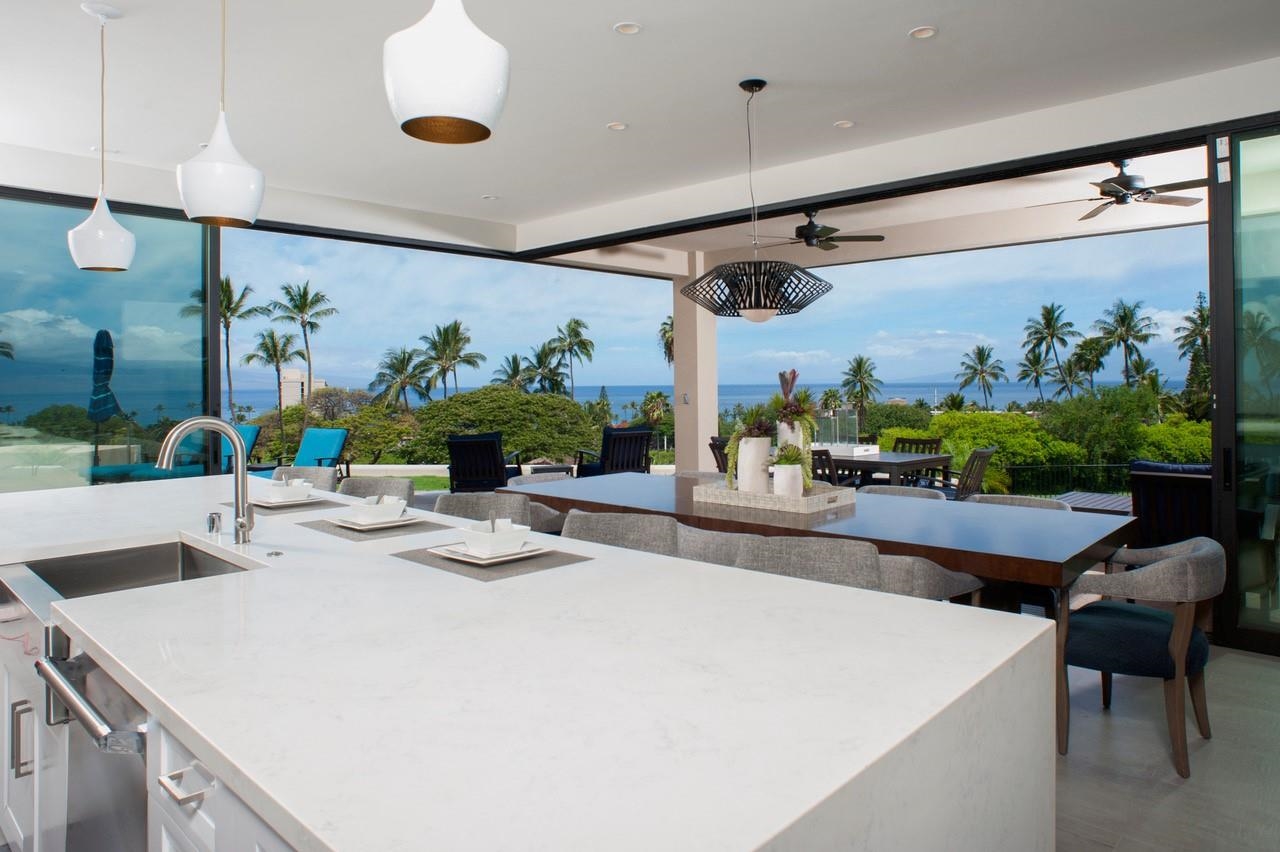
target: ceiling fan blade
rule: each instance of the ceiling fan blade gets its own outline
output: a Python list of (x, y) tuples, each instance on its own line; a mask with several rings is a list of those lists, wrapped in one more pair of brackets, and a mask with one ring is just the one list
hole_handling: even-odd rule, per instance
[(800, 243), (803, 241), (794, 239), (778, 238), (782, 241), (767, 243), (762, 243), (757, 247), (760, 249), (768, 249)]
[(818, 239), (824, 239), (837, 233), (840, 229), (828, 226), (819, 226), (815, 234)]
[(850, 235), (846, 236), (827, 237), (826, 241), (833, 242), (881, 242), (885, 240), (884, 235)]
[(1161, 194), (1157, 194), (1145, 199), (1146, 202), (1187, 207), (1201, 203), (1202, 199), (1193, 197)]
[(1130, 193), (1127, 189), (1109, 181), (1105, 181), (1100, 183), (1093, 183), (1099, 190), (1103, 194), (1111, 193), (1124, 195)]
[(1108, 208), (1114, 205), (1115, 201), (1109, 200), (1104, 203), (1097, 206), (1081, 217), (1080, 217), (1078, 221), (1083, 221), (1091, 219), (1097, 216), (1103, 212)]
[(1148, 187), (1148, 189), (1157, 193), (1174, 192), (1187, 189), (1206, 187), (1208, 183), (1207, 179), (1203, 178), (1188, 180), (1158, 185), (1159, 186)]
[(838, 247), (835, 242), (830, 239), (818, 241), (817, 247), (821, 250), (828, 251), (837, 249)]
[(1023, 209), (1031, 209), (1041, 207), (1072, 203), (1089, 202), (1094, 202), (1108, 200), (1103, 197), (1090, 197), (1070, 200), (1031, 205)]

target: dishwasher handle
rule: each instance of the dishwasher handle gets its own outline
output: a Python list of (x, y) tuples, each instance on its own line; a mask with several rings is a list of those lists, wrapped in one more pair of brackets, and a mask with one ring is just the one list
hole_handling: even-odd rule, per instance
[(58, 662), (48, 657), (43, 657), (35, 661), (35, 669), (46, 685), (46, 723), (52, 725), (66, 723), (69, 719), (55, 719), (53, 713), (53, 701), (55, 696), (83, 726), (98, 749), (105, 752), (127, 754), (145, 754), (145, 729), (116, 730), (111, 727), (58, 666)]

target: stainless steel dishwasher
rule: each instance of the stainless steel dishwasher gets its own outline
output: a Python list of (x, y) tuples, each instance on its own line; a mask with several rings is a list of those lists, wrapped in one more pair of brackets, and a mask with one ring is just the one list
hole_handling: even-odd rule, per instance
[(8, 765), (1, 816), (8, 840), (18, 848), (31, 849), (38, 834), (42, 851), (134, 852), (147, 849), (146, 711), (50, 622), (50, 605), (59, 600), (235, 572), (244, 569), (189, 545), (174, 542), (0, 566), (0, 650), (9, 704), (7, 735)]

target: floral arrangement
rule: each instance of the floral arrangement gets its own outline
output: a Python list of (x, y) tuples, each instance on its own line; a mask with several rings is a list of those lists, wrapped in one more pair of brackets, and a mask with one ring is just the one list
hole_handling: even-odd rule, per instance
[(727, 468), (726, 481), (729, 488), (734, 488), (738, 457), (739, 443), (741, 439), (754, 437), (771, 438), (776, 435), (776, 421), (767, 408), (762, 405), (754, 405), (744, 412), (743, 420), (731, 437), (726, 447)]
[(793, 369), (779, 373), (780, 393), (774, 395), (770, 404), (776, 420), (800, 431), (804, 437), (811, 441), (816, 431), (817, 404), (809, 388), (795, 389), (799, 372)]

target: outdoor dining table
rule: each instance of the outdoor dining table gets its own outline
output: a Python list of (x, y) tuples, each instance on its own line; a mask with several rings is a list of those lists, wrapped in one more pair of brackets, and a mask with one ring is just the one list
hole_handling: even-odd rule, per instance
[(888, 473), (890, 485), (901, 485), (904, 475), (924, 470), (941, 469), (943, 480), (948, 480), (952, 458), (951, 454), (929, 454), (887, 451), (858, 455), (843, 454), (833, 449), (832, 454), (833, 463), (842, 470), (859, 471), (865, 474), (879, 472)]
[(907, 497), (859, 493), (855, 504), (808, 514), (739, 507), (693, 500), (693, 486), (709, 481), (707, 474), (657, 475), (622, 473), (582, 479), (568, 479), (507, 487), (499, 491), (521, 493), (558, 511), (627, 512), (669, 515), (687, 525), (713, 530), (771, 535), (828, 536), (869, 541), (882, 553), (921, 556), (952, 570), (963, 571), (989, 581), (1025, 584), (1053, 592), (1045, 615), (1058, 621), (1058, 676), (1057, 691), (1059, 751), (1065, 753), (1065, 717), (1069, 710), (1065, 668), (1062, 664), (1069, 619), (1069, 606), (1054, 606), (1053, 600), (1066, 601), (1065, 590), (1082, 574), (1136, 537), (1135, 517), (1084, 512), (1064, 512), (1016, 506), (915, 499)]

